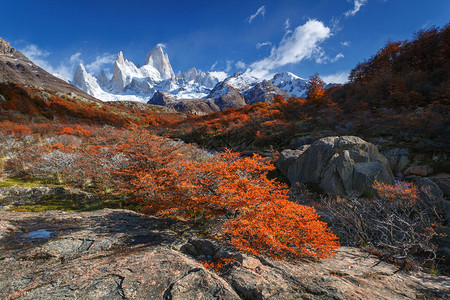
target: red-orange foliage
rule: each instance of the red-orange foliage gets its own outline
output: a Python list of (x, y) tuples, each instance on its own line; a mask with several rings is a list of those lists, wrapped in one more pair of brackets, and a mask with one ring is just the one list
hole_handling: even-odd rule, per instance
[(7, 121), (3, 121), (1, 122), (0, 123), (0, 131), (5, 134), (21, 135), (25, 135), (33, 133), (32, 132), (28, 126), (22, 124), (18, 124), (13, 122)]
[(314, 104), (321, 105), (323, 104), (326, 90), (325, 89), (325, 84), (318, 74), (319, 73), (316, 73), (310, 77), (309, 80), (307, 88), (306, 98), (310, 104)]
[(333, 251), (339, 247), (339, 243), (337, 237), (331, 233), (325, 222), (319, 221), (314, 208), (297, 204), (285, 199), (272, 199), (271, 201), (259, 205), (247, 212), (242, 213), (239, 217), (225, 224), (225, 232), (231, 236), (231, 242), (239, 249), (250, 252), (254, 254), (267, 254), (277, 259), (280, 259), (287, 256), (308, 257), (313, 257), (319, 259), (326, 258), (333, 255)]
[(375, 181), (372, 186), (377, 192), (377, 193), (382, 199), (400, 204), (405, 204), (403, 203), (411, 204), (415, 202), (415, 201), (419, 199), (419, 192), (416, 186), (412, 183), (408, 182), (404, 182), (398, 183), (393, 185)]
[[(353, 104), (358, 101), (363, 100), (369, 104), (369, 106), (398, 108), (424, 106), (428, 105), (436, 101), (448, 105), (449, 98), (445, 97), (449, 84), (448, 80), (449, 76), (450, 60), (448, 55), (450, 42), (450, 26), (448, 25), (440, 29), (434, 28), (424, 31), (418, 32), (413, 40), (408, 42), (404, 41), (395, 42), (389, 41), (373, 56), (365, 62), (358, 64), (349, 74), (350, 83), (341, 88), (345, 94), (343, 106), (353, 109)], [(333, 93), (334, 101), (338, 97), (337, 93)]]
[(176, 114), (160, 113), (144, 106), (142, 109), (134, 109), (120, 103), (110, 103), (81, 99), (60, 94), (54, 91), (35, 88), (26, 88), (21, 85), (10, 83), (0, 83), (0, 93), (7, 99), (0, 104), (0, 111), (5, 111), (5, 114), (0, 115), (0, 119), (5, 118), (11, 119), (15, 118), (15, 114), (20, 114), (22, 119), (26, 116), (30, 119), (37, 119), (41, 122), (46, 119), (48, 121), (54, 121), (66, 123), (77, 123), (81, 122), (89, 124), (108, 124), (118, 126), (126, 126), (130, 123), (145, 125), (164, 125), (181, 120), (180, 116)]
[(214, 269), (215, 271), (219, 271), (223, 269), (225, 266), (230, 264), (236, 261), (235, 258), (231, 258), (223, 257), (215, 261), (210, 262), (206, 261), (198, 261), (207, 269)]
[(91, 132), (78, 125), (75, 128), (71, 127), (64, 127), (60, 132), (60, 134), (65, 134), (83, 136), (90, 136), (91, 134)]
[(147, 132), (135, 130), (127, 144), (122, 146), (122, 151), (127, 154), (129, 165), (118, 172), (124, 185), (122, 189), (133, 198), (135, 204), (140, 206), (141, 210), (147, 213), (157, 213), (165, 215), (175, 214), (192, 217), (200, 213), (205, 217), (224, 216), (232, 219), (224, 225), (224, 231), (237, 248), (254, 253), (264, 253), (278, 259), (288, 256), (304, 256), (323, 258), (330, 256), (338, 246), (337, 238), (330, 232), (325, 224), (319, 221), (314, 209), (296, 204), (288, 201), (287, 187), (267, 178), (267, 172), (273, 170), (274, 166), (268, 163), (262, 158), (256, 155), (252, 157), (242, 157), (228, 150), (204, 161), (198, 161), (182, 158), (183, 147), (174, 146), (167, 140), (153, 136)]
[(225, 147), (230, 148), (243, 147), (263, 147), (269, 144), (273, 145), (288, 144), (293, 135), (300, 130), (298, 122), (305, 120), (305, 116), (307, 116), (305, 99), (293, 99), (285, 100), (278, 96), (274, 100), (272, 104), (262, 102), (236, 109), (230, 109), (200, 117), (191, 117), (172, 126), (174, 128), (175, 134), (183, 136), (183, 140), (204, 144), (211, 147)]

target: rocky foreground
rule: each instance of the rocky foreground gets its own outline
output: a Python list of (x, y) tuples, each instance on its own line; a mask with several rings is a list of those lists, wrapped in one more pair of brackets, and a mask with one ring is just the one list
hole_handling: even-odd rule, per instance
[[(417, 272), (408, 274), (356, 248), (342, 247), (335, 258), (314, 262), (305, 260), (293, 262), (282, 262), (235, 252), (213, 239), (202, 238), (202, 232), (196, 229), (195, 224), (179, 221), (162, 220), (125, 210), (106, 209), (94, 212), (72, 213), (53, 211), (38, 213), (0, 211), (0, 299), (238, 299), (445, 299), (450, 297), (450, 278)], [(236, 257), (235, 261), (218, 271), (205, 269), (199, 261), (217, 259), (223, 257)]]

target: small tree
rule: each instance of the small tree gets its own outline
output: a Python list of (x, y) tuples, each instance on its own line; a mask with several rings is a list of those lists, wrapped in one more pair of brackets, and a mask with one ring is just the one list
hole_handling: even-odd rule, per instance
[(325, 92), (326, 92), (324, 88), (325, 87), (325, 83), (320, 77), (318, 73), (316, 73), (310, 77), (307, 86), (306, 98), (310, 104), (322, 104), (323, 101), (325, 97)]

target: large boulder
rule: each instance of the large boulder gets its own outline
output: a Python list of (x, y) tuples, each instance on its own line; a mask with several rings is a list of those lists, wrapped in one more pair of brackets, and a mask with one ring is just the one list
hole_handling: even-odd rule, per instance
[(429, 175), (433, 173), (433, 168), (427, 165), (413, 165), (406, 169), (404, 173), (407, 176), (411, 175), (415, 175), (424, 177)]
[(293, 150), (289, 149), (283, 150), (280, 154), (279, 158), (277, 162), (277, 166), (283, 175), (287, 176), (287, 173), (289, 168), (306, 150), (309, 146), (310, 145), (305, 145), (300, 149)]
[(394, 178), (387, 159), (379, 152), (376, 146), (357, 137), (353, 136), (343, 136), (341, 137), (329, 137), (323, 138), (315, 142), (301, 155), (290, 165), (287, 171), (287, 176), (291, 183), (300, 182), (318, 183), (325, 192), (347, 197), (357, 197), (362, 195), (370, 186), (375, 180), (386, 183), (394, 183)]
[(403, 172), (411, 163), (408, 156), (409, 156), (409, 150), (406, 148), (391, 148), (393, 149), (388, 149), (386, 150), (382, 153), (388, 160), (390, 164), (391, 170), (396, 173), (401, 172)]

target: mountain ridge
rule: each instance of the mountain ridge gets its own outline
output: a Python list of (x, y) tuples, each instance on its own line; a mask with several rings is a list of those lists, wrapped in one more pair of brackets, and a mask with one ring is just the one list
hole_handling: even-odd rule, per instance
[(93, 96), (61, 79), (58, 78), (49, 73), (35, 64), (19, 51), (10, 45), (10, 43), (0, 38), (0, 83), (5, 83), (12, 82), (18, 84), (53, 90), (60, 92), (69, 94), (71, 93), (83, 98), (93, 101), (100, 101)]
[[(113, 66), (113, 76), (109, 80), (103, 70), (97, 78), (87, 72), (83, 66), (76, 69), (72, 83), (92, 95), (104, 101), (116, 100), (121, 101), (125, 99), (147, 103), (162, 103), (160, 94), (156, 95), (157, 92), (164, 92), (166, 96), (171, 95), (173, 100), (185, 103), (191, 99), (197, 102), (213, 100), (220, 109), (224, 109), (232, 107), (241, 107), (247, 104), (262, 101), (272, 103), (274, 94), (284, 97), (305, 97), (307, 81), (291, 73), (285, 72), (276, 74), (269, 80), (257, 78), (246, 73), (236, 73), (230, 76), (217, 72), (207, 72), (199, 71), (194, 67), (184, 72), (179, 71), (175, 75), (167, 53), (164, 53), (164, 47), (159, 44), (147, 53), (144, 66), (138, 67), (132, 62), (126, 59), (122, 51), (119, 52)], [(245, 94), (258, 84), (258, 101), (251, 101), (245, 100)], [(158, 99), (153, 99), (155, 94)], [(261, 90), (261, 86), (266, 87)]]

